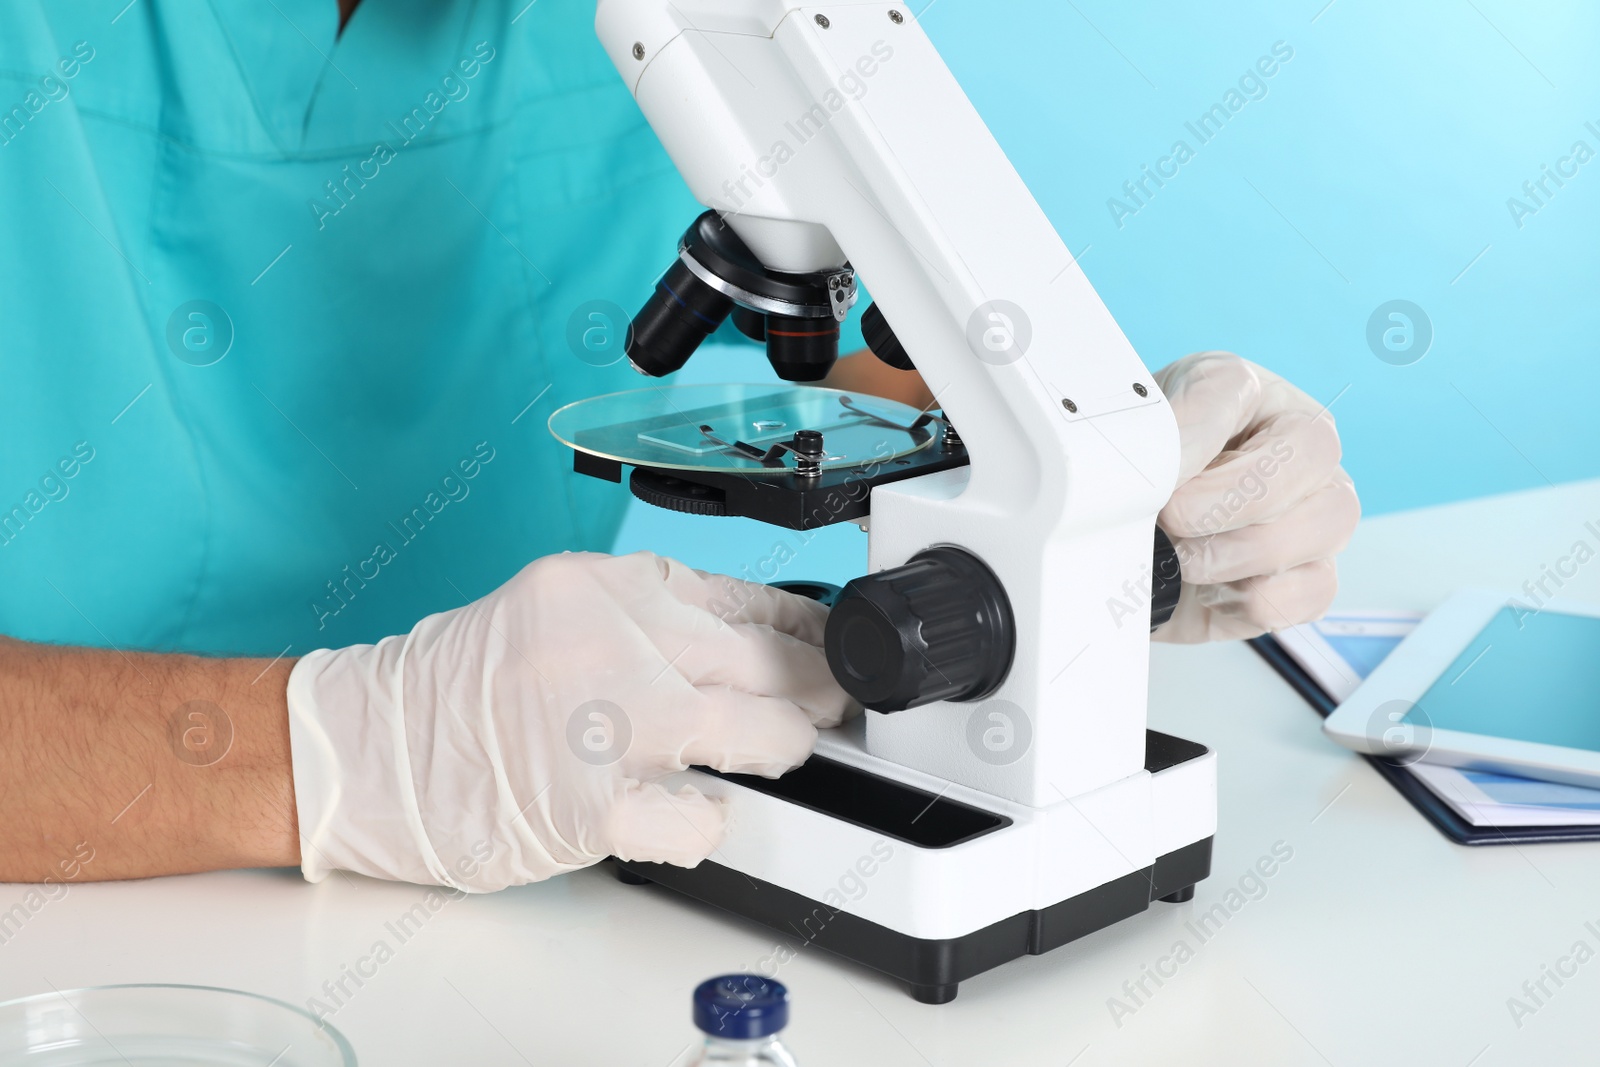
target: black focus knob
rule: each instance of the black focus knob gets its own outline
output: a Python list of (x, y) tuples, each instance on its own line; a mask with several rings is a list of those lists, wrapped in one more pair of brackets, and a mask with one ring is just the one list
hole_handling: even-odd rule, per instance
[(1151, 608), (1151, 632), (1170, 620), (1175, 611), (1181, 592), (1181, 563), (1173, 543), (1160, 527), (1155, 527), (1155, 533), (1152, 569)]
[(904, 565), (855, 579), (846, 586), (831, 611), (825, 634), (825, 649), (830, 668), (841, 686), (865, 707), (882, 712), (897, 711), (941, 700), (966, 701), (981, 699), (999, 687), (1009, 671), (1015, 651), (1015, 623), (1009, 601), (998, 578), (976, 556), (956, 547), (937, 547), (920, 552)]

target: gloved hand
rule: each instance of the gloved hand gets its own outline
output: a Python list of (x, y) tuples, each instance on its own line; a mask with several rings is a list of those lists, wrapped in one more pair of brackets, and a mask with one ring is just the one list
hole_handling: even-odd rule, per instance
[(1181, 454), (1178, 486), (1156, 520), (1174, 542), (1182, 568), (1181, 598), (1172, 618), (1152, 635), (1160, 641), (1183, 642), (1245, 638), (1318, 618), (1328, 609), (1338, 585), (1333, 557), (1347, 545), (1359, 519), (1360, 507), (1352, 481), (1340, 465), (1341, 447), (1334, 421), (1325, 407), (1274, 373), (1230, 353), (1206, 352), (1183, 357), (1156, 373), (1155, 379), (1171, 403), (1180, 431)]
[(715, 850), (725, 829), (722, 805), (689, 786), (672, 794), (654, 779), (693, 764), (774, 777), (806, 760), (820, 726), (836, 725), (853, 705), (836, 684), (821, 649), (827, 609), (806, 599), (764, 586), (700, 572), (648, 553), (617, 557), (586, 553), (546, 556), (476, 603), (425, 618), (409, 633), (368, 645), (313, 652), (296, 663), (288, 687), (293, 768), (305, 877), (315, 882), (334, 869), (478, 892), (524, 883), (588, 865), (608, 856), (692, 866)]

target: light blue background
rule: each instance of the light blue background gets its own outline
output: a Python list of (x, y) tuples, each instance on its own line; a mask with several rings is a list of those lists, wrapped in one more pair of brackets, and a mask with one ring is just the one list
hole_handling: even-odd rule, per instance
[[(1575, 3), (1523, 5), (1504, 0), (1447, 0), (1399, 5), (1367, 0), (1189, 5), (1076, 0), (938, 0), (916, 3), (923, 25), (1146, 362), (1154, 368), (1190, 351), (1224, 347), (1275, 369), (1333, 408), (1345, 445), (1345, 458), (1368, 515), (1594, 476), (1600, 472), (1600, 421), (1594, 416), (1600, 375), (1600, 158), (1592, 160), (1518, 229), (1505, 203), (1581, 140), (1600, 153), (1600, 75), (1600, 7)], [(755, 565), (797, 536), (728, 521), (711, 537), (706, 522), (634, 507), (618, 548), (653, 546), (704, 566)], [(1402, 298), (1425, 308), (1435, 330), (1431, 350), (1412, 366), (1385, 364), (1366, 345), (1366, 323), (1375, 307)], [(1183, 125), (1207, 110), (1278, 40), (1295, 53), (1211, 142), (1201, 147)], [(853, 529), (823, 531), (784, 571), (785, 577), (849, 578), (864, 562), (864, 537)], [(1105, 203), (1182, 137), (1196, 157), (1119, 229)], [(690, 369), (695, 378), (729, 377), (708, 355)]]

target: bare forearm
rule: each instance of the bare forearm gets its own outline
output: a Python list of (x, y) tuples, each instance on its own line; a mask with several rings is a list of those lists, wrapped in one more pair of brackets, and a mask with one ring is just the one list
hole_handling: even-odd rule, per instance
[(892, 399), (922, 409), (931, 408), (936, 401), (917, 371), (902, 371), (886, 365), (868, 350), (864, 349), (840, 358), (823, 384), (828, 387)]
[(0, 881), (101, 880), (252, 866), (292, 865), (299, 862), (285, 692), (292, 660), (215, 659), (41, 646), (0, 638)]

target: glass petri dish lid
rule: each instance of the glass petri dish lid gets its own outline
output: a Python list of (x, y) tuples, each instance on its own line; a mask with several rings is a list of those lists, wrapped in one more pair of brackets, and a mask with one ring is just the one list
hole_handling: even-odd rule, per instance
[(639, 467), (684, 471), (740, 472), (749, 475), (783, 475), (793, 471), (794, 457), (770, 454), (774, 446), (792, 439), (799, 430), (812, 430), (823, 433), (825, 453), (820, 465), (824, 470), (880, 464), (925, 448), (938, 437), (942, 425), (920, 410), (891, 400), (814, 386), (724, 384), (720, 385), (665, 385), (589, 398), (563, 407), (549, 417), (549, 430), (557, 438), (577, 451)]
[(48, 992), (0, 1003), (0, 1067), (157, 1067), (199, 1067), (353, 1067), (358, 1061), (347, 1039), (331, 1025), (290, 1004), (256, 994), (223, 988), (172, 984), (128, 984)]

